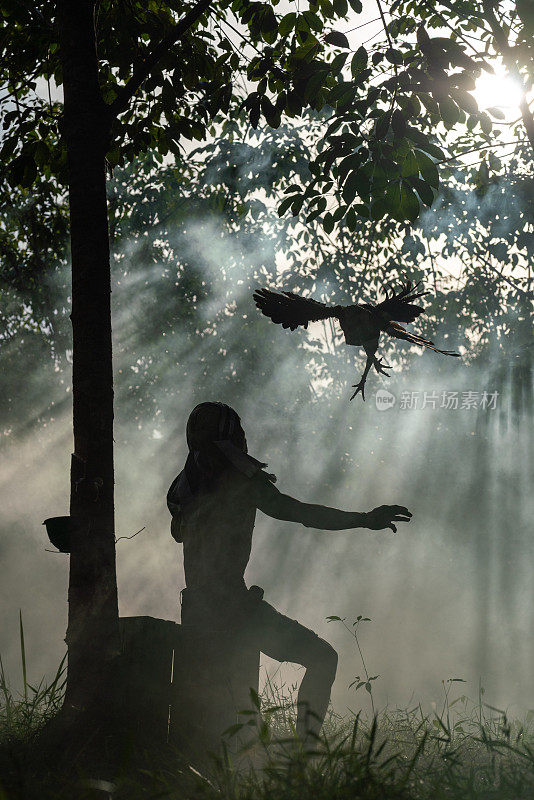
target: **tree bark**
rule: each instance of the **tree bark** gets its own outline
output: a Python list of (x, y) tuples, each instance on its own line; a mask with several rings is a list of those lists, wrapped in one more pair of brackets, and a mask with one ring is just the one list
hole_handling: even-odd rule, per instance
[(67, 148), (71, 236), (73, 360), (73, 413), (74, 447), (71, 469), (70, 514), (80, 522), (73, 534), (70, 559), (68, 626), (67, 632), (68, 666), (65, 710), (76, 711), (93, 706), (108, 669), (119, 649), (118, 608), (115, 557), (113, 439), (113, 396), (110, 265), (105, 162), (109, 129), (109, 115), (100, 92), (94, 23), (95, 0), (58, 0), (58, 15), (64, 94), (64, 114), (62, 132)]

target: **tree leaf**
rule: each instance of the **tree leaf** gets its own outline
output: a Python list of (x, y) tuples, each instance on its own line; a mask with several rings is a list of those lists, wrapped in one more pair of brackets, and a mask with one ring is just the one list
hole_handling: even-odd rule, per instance
[(403, 54), (400, 50), (393, 48), (389, 47), (386, 51), (385, 55), (388, 61), (393, 64), (398, 65), (403, 64), (404, 60)]
[(405, 181), (401, 181), (388, 188), (385, 197), (385, 205), (387, 210), (393, 217), (399, 221), (409, 220), (413, 222), (418, 216), (420, 212), (420, 205), (417, 196), (412, 188)]
[(294, 200), (294, 195), (287, 196), (289, 197), (284, 198), (278, 207), (277, 212), (279, 217), (283, 216), (289, 208)]
[(490, 168), (495, 171), (499, 171), (502, 167), (502, 163), (499, 157), (494, 154), (495, 153), (490, 152), (488, 156)]
[(487, 135), (491, 135), (493, 125), (491, 119), (487, 113), (481, 112), (479, 120), (482, 131)]
[(417, 177), (410, 180), (412, 184), (416, 190), (422, 202), (426, 205), (430, 207), (434, 201), (434, 194), (430, 185), (423, 180)]
[(419, 170), (424, 180), (431, 185), (434, 189), (439, 189), (439, 174), (436, 165), (429, 156), (420, 150), (415, 150), (415, 155), (419, 166)]
[(413, 150), (410, 149), (401, 164), (401, 173), (402, 177), (418, 176), (419, 171), (419, 163)]
[(334, 219), (332, 213), (325, 213), (323, 220), (323, 227), (324, 231), (328, 234), (332, 233), (334, 226)]
[(370, 218), (373, 220), (379, 220), (383, 218), (388, 212), (389, 208), (387, 201), (385, 197), (380, 197), (372, 203), (370, 210)]
[(304, 11), (302, 16), (305, 21), (311, 30), (315, 30), (317, 32), (321, 32), (323, 29), (323, 24), (320, 18), (311, 10)]
[(325, 36), (324, 41), (329, 44), (338, 47), (350, 49), (350, 46), (347, 37), (343, 33), (336, 31), (331, 31)]
[(418, 147), (439, 160), (445, 159), (445, 154), (439, 147), (430, 141), (428, 136), (417, 129), (407, 125), (406, 137), (418, 145)]
[(440, 99), (438, 103), (440, 114), (443, 122), (447, 127), (451, 128), (459, 122), (460, 118), (460, 114), (459, 109), (455, 102), (449, 97), (447, 96)]
[[(354, 214), (365, 219), (369, 219), (370, 215), (370, 211), (367, 205), (360, 203), (356, 203), (358, 204), (353, 205), (350, 211), (354, 212)], [(353, 230), (355, 229), (356, 225), (354, 225)]]
[(348, 205), (358, 196), (368, 196), (370, 189), (369, 179), (361, 169), (350, 172), (343, 187), (342, 193), (343, 199)]
[(470, 115), (478, 113), (478, 105), (473, 95), (461, 88), (451, 89), (451, 93), (459, 106)]
[(481, 185), (488, 185), (490, 176), (489, 174), (489, 170), (487, 162), (483, 160), (480, 165), (478, 172), (478, 180)]
[(348, 5), (347, 0), (332, 0), (333, 8), (338, 17), (345, 17), (348, 12)]
[(505, 119), (505, 115), (501, 109), (497, 107), (490, 107), (487, 109), (487, 113), (488, 112), (497, 119), (501, 119), (499, 120)]
[(377, 120), (375, 130), (375, 134), (378, 139), (382, 139), (386, 137), (390, 125), (391, 119), (391, 114), (388, 112), (384, 112)]
[(362, 156), (358, 153), (354, 153), (342, 160), (338, 166), (338, 176), (341, 181), (343, 181), (348, 173), (352, 170), (357, 170), (361, 164)]
[(285, 36), (294, 30), (297, 17), (297, 14), (294, 12), (290, 12), (283, 17), (280, 21), (278, 27), (278, 31), (281, 36)]
[(368, 55), (366, 49), (361, 45), (351, 59), (351, 71), (353, 78), (356, 78), (362, 70), (366, 68), (368, 61)]
[(402, 112), (400, 109), (394, 109), (391, 120), (391, 126), (393, 130), (396, 137), (401, 138), (405, 135), (406, 129), (406, 121)]

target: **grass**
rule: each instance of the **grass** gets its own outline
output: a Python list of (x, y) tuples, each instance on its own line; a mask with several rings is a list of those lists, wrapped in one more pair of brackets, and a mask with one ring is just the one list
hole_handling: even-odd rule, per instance
[(27, 666), (22, 615), (19, 613), (19, 621), (22, 682), (23, 687), (21, 694), (13, 693), (6, 676), (0, 656), (0, 746), (4, 749), (11, 744), (17, 745), (23, 742), (31, 742), (46, 723), (55, 716), (61, 707), (65, 684), (65, 669), (66, 655), (62, 661), (52, 681), (46, 684), (43, 679), (37, 686), (30, 685), (27, 678)]
[(358, 715), (344, 719), (330, 711), (315, 752), (288, 752), (283, 745), (291, 740), (294, 733), (294, 705), (291, 701), (292, 687), (287, 691), (267, 684), (267, 731), (265, 725), (265, 711), (257, 730), (257, 739), (263, 743), (266, 757), (263, 770), (249, 775), (238, 784), (235, 794), (222, 795), (231, 798), (288, 798), (413, 798), (459, 798), (517, 800), (534, 797), (534, 731), (531, 721), (510, 721), (505, 713), (484, 703), (482, 689), (474, 702), (463, 694), (453, 697), (452, 693), (459, 683), (458, 678), (443, 682), (443, 702), (439, 710), (431, 715), (425, 714), (420, 704), (408, 709), (387, 710), (366, 720)]
[[(531, 720), (511, 722), (505, 713), (485, 704), (482, 689), (474, 701), (456, 690), (464, 688), (457, 678), (443, 683), (443, 702), (437, 711), (428, 715), (419, 704), (407, 709), (385, 710), (366, 719), (359, 715), (341, 718), (330, 709), (320, 738), (310, 747), (299, 745), (295, 738), (295, 686), (278, 686), (268, 680), (261, 698), (252, 694), (251, 709), (241, 714), (241, 723), (227, 734), (225, 748), (205, 769), (197, 770), (183, 760), (178, 753), (148, 754), (125, 767), (113, 784), (44, 768), (37, 752), (40, 732), (61, 706), (64, 683), (63, 663), (51, 683), (32, 686), (28, 683), (22, 621), (20, 631), (23, 690), (14, 695), (0, 666), (0, 800), (88, 798), (195, 800), (350, 800), (528, 800), (534, 797), (534, 731)], [(249, 745), (237, 756), (235, 743), (246, 731)]]

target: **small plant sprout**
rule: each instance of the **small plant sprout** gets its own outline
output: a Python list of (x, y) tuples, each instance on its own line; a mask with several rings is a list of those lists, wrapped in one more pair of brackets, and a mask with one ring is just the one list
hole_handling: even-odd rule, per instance
[(354, 687), (356, 691), (363, 687), (369, 692), (373, 716), (377, 715), (376, 714), (372, 689), (372, 683), (380, 677), (379, 675), (371, 676), (369, 674), (357, 633), (357, 628), (361, 623), (371, 621), (371, 619), (362, 615), (358, 615), (350, 627), (345, 618), (334, 615), (326, 618), (328, 622), (335, 621), (340, 622), (343, 626), (355, 640), (362, 664), (364, 672), (365, 679), (358, 675), (354, 679), (349, 685), (349, 689)]

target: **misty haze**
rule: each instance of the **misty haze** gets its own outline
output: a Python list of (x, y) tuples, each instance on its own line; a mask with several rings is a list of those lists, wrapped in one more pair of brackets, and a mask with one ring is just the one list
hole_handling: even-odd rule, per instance
[(463, 4), (414, 0), (320, 0), (307, 5), (246, 0), (185, 2), (1, 4), (0, 255), (0, 527), (2, 632), (0, 638), (0, 798), (185, 797), (299, 800), (320, 797), (527, 800), (534, 790), (534, 492), (533, 275), (534, 17), (528, 0), (467, 0)]

